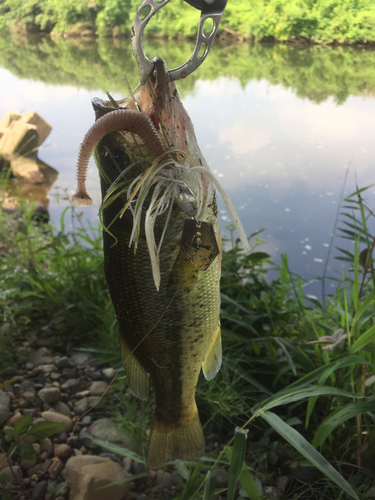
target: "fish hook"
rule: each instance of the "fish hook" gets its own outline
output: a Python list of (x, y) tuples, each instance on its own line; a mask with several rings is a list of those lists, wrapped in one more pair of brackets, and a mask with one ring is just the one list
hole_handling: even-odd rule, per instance
[[(171, 81), (185, 78), (196, 70), (203, 62), (207, 56), (217, 31), (220, 21), (228, 0), (185, 0), (187, 3), (201, 11), (195, 48), (193, 53), (189, 60), (179, 67), (168, 71), (169, 76)], [(132, 50), (140, 71), (140, 84), (145, 83), (147, 77), (151, 75), (154, 69), (154, 60), (150, 61), (145, 54), (142, 42), (142, 38), (144, 30), (151, 17), (171, 0), (164, 0), (160, 1), (152, 0), (143, 0), (135, 15), (132, 28)], [(209, 33), (204, 33), (204, 25), (210, 18), (212, 22), (212, 27)], [(148, 12), (145, 11), (150, 8)]]

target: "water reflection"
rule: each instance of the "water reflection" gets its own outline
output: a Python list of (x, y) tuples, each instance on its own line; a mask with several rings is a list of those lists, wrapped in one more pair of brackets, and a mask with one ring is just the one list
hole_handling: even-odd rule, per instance
[[(179, 84), (184, 103), (193, 121), (201, 148), (212, 169), (236, 205), (248, 234), (262, 228), (267, 242), (264, 248), (279, 263), (281, 253), (287, 253), (293, 271), (307, 278), (322, 275), (346, 172), (350, 169), (345, 194), (355, 191), (356, 180), (361, 187), (374, 183), (375, 145), (373, 139), (375, 120), (375, 52), (341, 48), (335, 49), (318, 47), (299, 49), (279, 45), (267, 47), (243, 45), (228, 50), (216, 44), (208, 59), (195, 74)], [(19, 110), (34, 108), (53, 126), (49, 147), (40, 152), (40, 157), (60, 171), (59, 185), (74, 193), (75, 165), (79, 142), (94, 120), (90, 100), (93, 96), (104, 97), (105, 90), (110, 90), (116, 99), (126, 94), (122, 75), (125, 71), (133, 86), (137, 83), (137, 72), (130, 53), (129, 41), (123, 39), (116, 47), (107, 40), (100, 40), (94, 47), (63, 41), (54, 42), (45, 39), (21, 46), (0, 39), (0, 73), (1, 91), (0, 116), (11, 108)], [(171, 68), (181, 64), (192, 53), (192, 44), (180, 43), (166, 44), (150, 42), (145, 51), (151, 57), (157, 55), (165, 58)], [(99, 203), (99, 191), (96, 168), (92, 161), (89, 168), (88, 190)], [(51, 215), (57, 222), (64, 205), (51, 200)], [(222, 228), (231, 221), (222, 204), (220, 210)], [(367, 204), (373, 208), (375, 188), (365, 192)], [(318, 296), (321, 288), (314, 284), (307, 291)], [(87, 216), (96, 222), (97, 206)], [(341, 264), (331, 260), (331, 264), (341, 272)]]

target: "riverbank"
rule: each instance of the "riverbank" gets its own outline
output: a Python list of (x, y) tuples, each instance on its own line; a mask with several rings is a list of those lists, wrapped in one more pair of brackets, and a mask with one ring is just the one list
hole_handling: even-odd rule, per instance
[[(89, 414), (84, 414), (105, 391), (121, 363), (114, 315), (104, 280), (101, 239), (94, 231), (81, 227), (79, 231), (66, 233), (63, 224), (60, 232), (34, 219), (32, 206), (21, 203), (19, 209), (0, 211), (1, 254), (0, 263), (3, 274), (0, 290), (2, 316), (0, 361), (6, 384), (1, 387), (0, 415), (6, 426), (6, 439), (1, 435), (2, 467), (9, 481), (2, 484), (9, 498), (41, 500), (67, 499), (70, 492), (126, 480), (116, 499), (155, 500), (161, 491), (166, 499), (198, 498), (209, 470), (216, 480), (216, 500), (225, 500), (233, 472), (230, 449), (220, 463), (214, 463), (238, 426), (246, 427), (248, 440), (244, 445), (244, 474), (236, 497), (246, 499), (253, 487), (251, 498), (260, 499), (262, 493), (267, 499), (302, 498), (331, 500), (340, 496), (339, 488), (343, 488), (352, 498), (358, 498), (344, 478), (348, 480), (361, 499), (371, 497), (375, 480), (372, 455), (373, 427), (366, 414), (373, 411), (374, 392), (373, 313), (374, 284), (369, 275), (374, 259), (355, 249), (355, 256), (346, 253), (345, 258), (354, 263), (354, 280), (338, 283), (335, 293), (325, 307), (316, 301), (313, 309), (307, 306), (300, 280), (292, 275), (285, 255), (277, 279), (270, 281), (267, 272), (268, 255), (258, 251), (252, 237), (252, 253), (244, 256), (236, 246), (223, 253), (223, 268), (221, 284), (223, 344), (225, 348), (222, 369), (212, 381), (198, 383), (197, 402), (206, 437), (206, 453), (202, 465), (175, 463), (158, 472), (145, 472), (143, 457), (153, 413), (153, 398), (142, 404), (128, 393), (123, 375)], [(332, 478), (330, 464), (310, 446), (308, 440), (341, 472), (335, 476), (336, 484), (330, 482), (311, 466), (310, 461)], [(26, 446), (19, 430), (23, 424), (33, 437), (33, 426), (39, 425), (36, 438)], [(354, 414), (363, 431), (363, 442), (357, 442), (354, 420), (343, 426)], [(365, 208), (354, 194), (350, 204), (354, 210)], [(351, 325), (352, 337), (346, 335), (340, 324)], [(91, 465), (97, 477), (100, 472), (101, 484), (93, 482)], [(63, 429), (50, 428), (48, 422), (62, 423)], [(328, 404), (319, 396), (333, 396)], [(358, 238), (351, 229), (347, 233), (353, 240)], [(75, 481), (84, 471), (86, 481)], [(346, 463), (336, 462), (344, 454)], [(356, 228), (362, 223), (351, 218)], [(9, 496), (17, 488), (18, 497)]]
[[(228, 3), (221, 22), (221, 35), (230, 36), (238, 40), (264, 41), (271, 40), (284, 42), (289, 41), (301, 41), (320, 44), (367, 44), (375, 42), (375, 5), (369, 0), (334, 0), (328, 3), (323, 0), (317, 0), (313, 2), (280, 0), (259, 0), (252, 2), (245, 0), (234, 0)], [(6, 28), (19, 32), (37, 32), (50, 33), (54, 36), (73, 37), (91, 37), (96, 36), (113, 37), (128, 36), (131, 31), (132, 21), (140, 0), (87, 2), (82, 0), (72, 3), (61, 0), (54, 1), (32, 2), (28, 9), (24, 9), (20, 3), (14, 0), (10, 0), (0, 7), (0, 28)], [(200, 12), (186, 4), (179, 2), (171, 2), (156, 15), (157, 19), (151, 20), (145, 32), (148, 36), (168, 38), (195, 38)]]

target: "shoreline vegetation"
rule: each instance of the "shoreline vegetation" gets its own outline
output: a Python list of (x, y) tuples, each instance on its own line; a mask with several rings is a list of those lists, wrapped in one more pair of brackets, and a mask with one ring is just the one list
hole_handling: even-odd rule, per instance
[[(352, 242), (352, 252), (336, 247), (337, 258), (348, 265), (343, 277), (334, 280), (337, 289), (321, 303), (307, 298), (303, 292), (304, 282), (290, 270), (287, 255), (283, 256), (281, 266), (276, 266), (278, 277), (272, 281), (268, 279), (269, 266), (275, 266), (260, 249), (263, 242), (257, 232), (249, 237), (251, 252), (247, 255), (242, 252), (233, 233), (229, 250), (224, 251), (221, 284), (221, 313), (224, 354), (222, 369), (211, 382), (198, 384), (197, 397), (200, 414), (207, 435), (214, 436), (216, 444), (204, 458), (205, 475), (201, 475), (202, 462), (194, 464), (176, 462), (168, 465), (170, 472), (173, 464), (184, 479), (175, 500), (200, 499), (214, 468), (229, 469), (227, 500), (233, 500), (238, 479), (244, 490), (237, 498), (260, 500), (262, 496), (261, 477), (268, 486), (277, 484), (275, 478), (291, 477), (301, 469), (306, 472), (295, 481), (290, 478), (287, 490), (271, 498), (295, 498), (295, 494), (312, 499), (353, 498), (357, 500), (369, 497), (374, 485), (375, 333), (374, 317), (375, 279), (373, 254), (375, 239), (371, 232), (374, 214), (364, 203), (367, 188), (358, 188), (341, 203), (339, 236)], [(65, 356), (78, 349), (94, 355), (114, 371), (120, 367), (117, 327), (104, 278), (101, 229), (83, 227), (80, 214), (72, 207), (66, 208), (61, 217), (60, 229), (36, 219), (34, 207), (19, 199), (17, 209), (7, 211), (0, 206), (0, 266), (3, 278), (0, 284), (0, 313), (3, 321), (0, 330), (0, 366), (10, 376), (26, 376), (17, 367), (38, 347), (52, 347)], [(142, 406), (124, 393), (122, 375), (115, 392), (106, 396), (105, 405), (92, 410), (96, 418), (110, 418), (129, 430), (129, 415), (137, 415), (132, 428), (134, 435), (145, 436), (150, 424), (150, 401)], [(18, 440), (20, 424), (7, 434), (7, 453), (19, 464), (26, 456)], [(126, 448), (101, 441), (105, 448), (120, 457), (131, 454)], [(1, 180), (3, 202), (11, 202), (9, 179), (5, 176)], [(324, 480), (319, 472), (312, 474), (311, 464), (328, 477)], [(143, 464), (143, 453), (130, 455)], [(4, 382), (3, 388), (20, 379), (14, 378)], [(214, 500), (214, 484), (211, 493), (203, 497)], [(31, 426), (32, 417), (24, 423)], [(222, 462), (224, 451), (228, 461)], [(69, 215), (72, 229), (68, 231)]]
[[(370, 0), (252, 0), (230, 0), (224, 13), (220, 27), (219, 38), (233, 42), (242, 42), (247, 41), (258, 42), (265, 41), (318, 44), (327, 45), (332, 44), (347, 45), (356, 44), (371, 45), (375, 43), (375, 3)], [(140, 4), (140, 0), (34, 0), (6, 0), (0, 4), (0, 30), (25, 33), (42, 33), (56, 38), (61, 37), (126, 37), (130, 35), (132, 22), (136, 11)], [(147, 27), (146, 35), (153, 38), (182, 39), (195, 38), (200, 12), (181, 0), (174, 0), (160, 11)]]

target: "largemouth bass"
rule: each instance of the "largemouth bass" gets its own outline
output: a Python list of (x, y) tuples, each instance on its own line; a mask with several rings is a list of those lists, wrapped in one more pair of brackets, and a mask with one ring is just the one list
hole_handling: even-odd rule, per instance
[(205, 443), (195, 401), (195, 392), (201, 368), (206, 379), (214, 378), (220, 367), (222, 354), (219, 313), (220, 309), (219, 285), (221, 268), (220, 239), (214, 179), (198, 146), (193, 126), (162, 60), (156, 60), (154, 72), (148, 81), (136, 89), (133, 96), (117, 102), (93, 100), (97, 121), (87, 134), (81, 147), (78, 165), (78, 188), (73, 200), (78, 206), (91, 204), (85, 185), (87, 163), (95, 144), (95, 159), (99, 169), (103, 201), (100, 211), (104, 228), (103, 235), (105, 275), (118, 322), (121, 348), (125, 370), (131, 393), (144, 400), (148, 397), (150, 376), (155, 390), (156, 408), (149, 443), (147, 461), (149, 469), (161, 468), (166, 462), (177, 459), (192, 460), (203, 455)]

